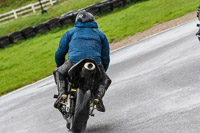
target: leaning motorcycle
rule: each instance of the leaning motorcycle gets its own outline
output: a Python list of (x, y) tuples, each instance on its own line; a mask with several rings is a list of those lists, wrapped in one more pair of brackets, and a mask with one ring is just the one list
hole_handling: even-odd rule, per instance
[[(200, 41), (200, 24), (197, 24), (197, 26), (199, 29), (197, 33), (196, 34), (197, 38), (198, 36), (199, 43)], [(200, 22), (200, 4), (197, 11), (197, 17)]]
[[(97, 90), (97, 84), (99, 79), (101, 79), (101, 73), (95, 61), (91, 59), (84, 59), (72, 66), (68, 72), (68, 89), (64, 95), (62, 95), (61, 106), (59, 110), (62, 114), (64, 118), (67, 122), (67, 128), (71, 131), (75, 133), (82, 133), (85, 131), (87, 123), (89, 116), (94, 116), (93, 112), (96, 106), (94, 102), (95, 91)], [(57, 98), (57, 95), (54, 95), (54, 98)]]

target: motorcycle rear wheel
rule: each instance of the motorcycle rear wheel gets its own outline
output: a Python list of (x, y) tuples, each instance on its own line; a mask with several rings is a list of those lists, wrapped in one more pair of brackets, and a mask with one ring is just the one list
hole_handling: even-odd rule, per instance
[(89, 119), (89, 115), (90, 105), (89, 107), (90, 90), (88, 94), (87, 92), (83, 93), (80, 89), (77, 89), (77, 93), (76, 102), (75, 111), (72, 123), (67, 125), (68, 127), (72, 127), (71, 130), (72, 131), (76, 133), (81, 133), (85, 131), (88, 119)]

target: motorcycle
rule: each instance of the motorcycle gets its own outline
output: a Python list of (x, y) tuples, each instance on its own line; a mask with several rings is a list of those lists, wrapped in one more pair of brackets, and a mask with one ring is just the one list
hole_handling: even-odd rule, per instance
[[(196, 32), (196, 37), (197, 35), (199, 42), (200, 40), (200, 24), (197, 24), (197, 26), (199, 29), (197, 33)], [(197, 17), (200, 22), (200, 4), (197, 11)]]
[[(71, 131), (75, 133), (82, 133), (85, 131), (87, 123), (89, 116), (94, 116), (94, 110), (96, 109), (94, 99), (95, 93), (97, 89), (98, 86), (95, 84), (97, 84), (99, 79), (101, 79), (101, 73), (95, 61), (91, 59), (83, 59), (70, 68), (68, 72), (68, 88), (66, 92), (62, 97), (61, 106), (59, 110), (62, 114), (64, 118), (67, 122), (66, 127)], [(54, 99), (58, 97), (58, 95), (54, 95)]]

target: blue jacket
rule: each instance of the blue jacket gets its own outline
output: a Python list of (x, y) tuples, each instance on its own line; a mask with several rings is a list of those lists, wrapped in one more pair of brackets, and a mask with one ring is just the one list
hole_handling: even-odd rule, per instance
[(105, 35), (99, 30), (96, 22), (95, 21), (83, 23), (82, 23), (78, 21), (75, 23), (75, 27), (67, 31), (62, 37), (60, 41), (59, 46), (55, 54), (55, 61), (57, 65), (57, 67), (61, 66), (65, 61), (65, 56), (68, 52), (68, 60), (71, 62), (75, 63), (85, 58), (87, 58), (95, 60), (98, 64), (101, 63), (103, 64), (105, 71), (106, 71), (109, 65), (110, 59), (110, 55), (109, 57), (110, 52), (109, 45), (108, 41)]

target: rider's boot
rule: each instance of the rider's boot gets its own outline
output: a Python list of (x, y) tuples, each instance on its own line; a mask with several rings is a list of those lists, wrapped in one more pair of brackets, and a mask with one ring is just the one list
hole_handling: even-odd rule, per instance
[(57, 85), (58, 93), (58, 97), (54, 104), (55, 109), (56, 108), (60, 108), (61, 104), (59, 103), (63, 101), (62, 100), (66, 99), (66, 97), (67, 97), (65, 93), (66, 87), (66, 82), (65, 78), (61, 73), (56, 70), (52, 73), (54, 74), (55, 81)]
[(96, 105), (97, 110), (101, 112), (105, 112), (105, 107), (103, 103), (102, 99), (105, 93), (105, 91), (106, 91), (104, 86), (102, 85), (101, 84), (98, 90), (98, 93), (96, 95), (94, 99), (94, 101)]
[(105, 112), (105, 107), (103, 103), (102, 99), (105, 94), (106, 90), (107, 90), (111, 83), (111, 79), (106, 75), (105, 74), (105, 79), (103, 84), (105, 85), (100, 85), (97, 93), (95, 98), (94, 99), (95, 105), (96, 103), (97, 110), (101, 112)]

